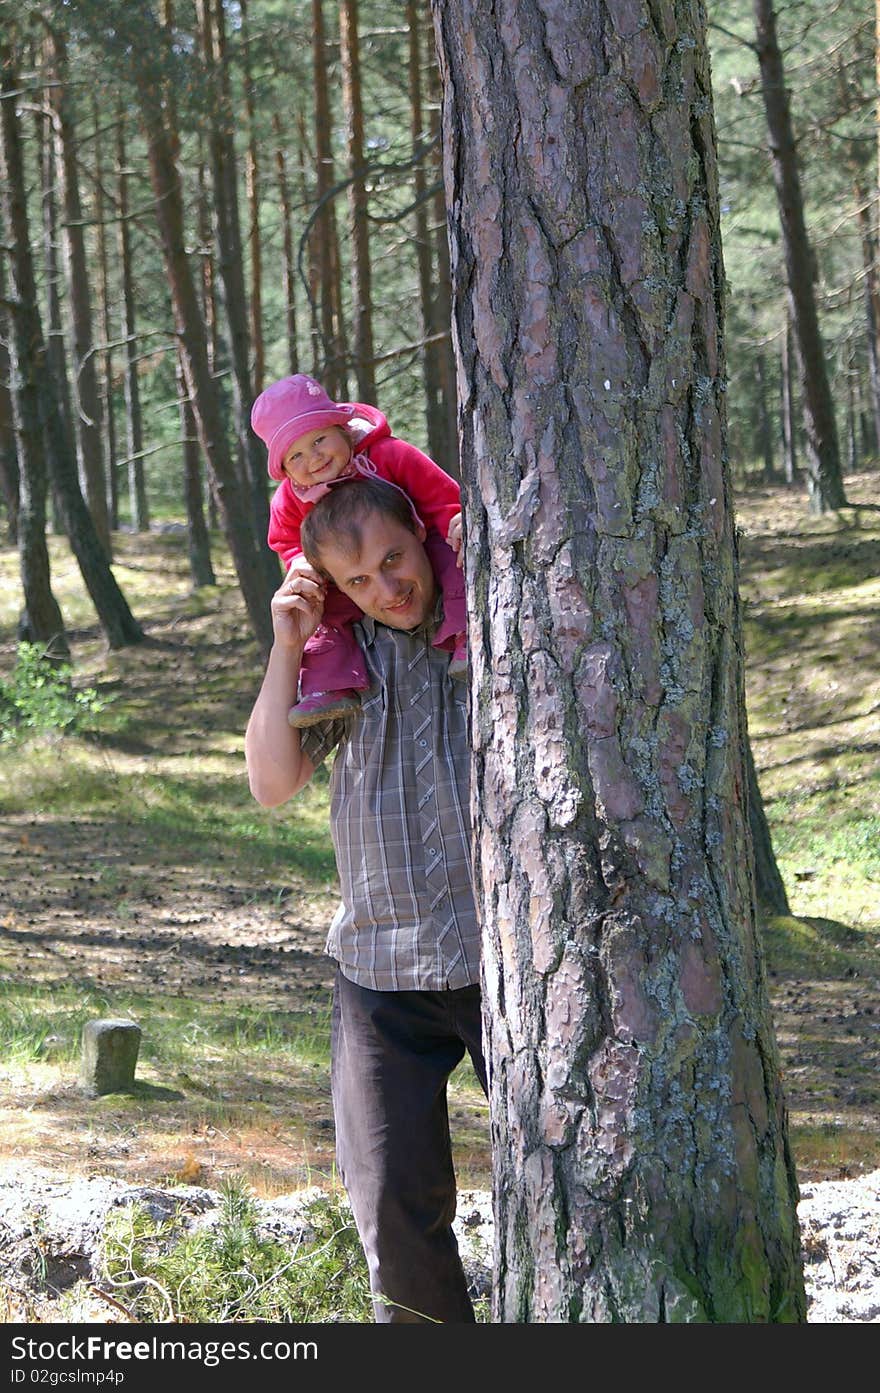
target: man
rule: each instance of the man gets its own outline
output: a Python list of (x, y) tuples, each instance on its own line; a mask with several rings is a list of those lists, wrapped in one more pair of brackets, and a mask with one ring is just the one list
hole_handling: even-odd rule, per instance
[[(382, 480), (358, 479), (339, 486), (319, 501), (303, 523), (301, 543), (314, 571), (290, 575), (272, 600), (274, 644), (245, 740), (251, 790), (261, 804), (274, 807), (300, 791), (332, 748), (338, 747), (331, 778), (331, 825), (343, 900), (331, 926), (326, 949), (337, 962), (331, 1043), (332, 1083), (338, 1162), (368, 1262), (377, 1322), (474, 1321), (452, 1227), (456, 1197), (446, 1102), (446, 1082), (467, 1048), (485, 1090), (486, 1077), (481, 1045), (479, 944), (469, 860), (469, 750), (465, 686), (449, 678), (449, 655), (430, 642), (442, 617), (441, 600), (424, 546), (425, 533), (404, 493)], [(356, 717), (299, 730), (288, 725), (304, 644), (319, 626), (327, 578), (356, 602), (365, 616), (357, 626), (370, 682)]]

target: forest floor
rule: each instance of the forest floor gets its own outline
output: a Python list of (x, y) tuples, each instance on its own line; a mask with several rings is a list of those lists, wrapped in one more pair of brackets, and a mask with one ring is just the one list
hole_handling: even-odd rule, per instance
[[(78, 684), (94, 686), (106, 704), (86, 733), (0, 748), (0, 1004), (4, 1039), (0, 1083), (0, 1162), (80, 1177), (102, 1175), (140, 1183), (179, 1181), (215, 1185), (232, 1172), (265, 1197), (335, 1179), (326, 1038), (331, 971), (322, 946), (336, 900), (324, 781), (287, 809), (264, 812), (249, 797), (244, 776), (243, 731), (262, 674), (230, 569), (222, 564), (219, 587), (190, 594), (184, 536), (165, 531), (117, 538), (116, 575), (149, 636), (145, 644), (108, 655), (64, 543), (52, 538), (53, 581), (70, 625)], [(880, 1167), (880, 513), (853, 509), (828, 519), (807, 519), (803, 494), (757, 487), (738, 497), (750, 723), (759, 777), (794, 917), (766, 926), (770, 984), (799, 1174), (804, 1181), (837, 1179)], [(135, 1018), (145, 1029), (133, 1095), (85, 1098), (77, 1082), (78, 1033), (85, 1020), (100, 1014)], [(450, 1102), (460, 1183), (480, 1188), (490, 1184), (487, 1108), (471, 1073), (460, 1070)], [(17, 558), (9, 548), (0, 553), (0, 675), (13, 666), (18, 599)], [(847, 480), (853, 502), (876, 503), (880, 473), (866, 471)]]

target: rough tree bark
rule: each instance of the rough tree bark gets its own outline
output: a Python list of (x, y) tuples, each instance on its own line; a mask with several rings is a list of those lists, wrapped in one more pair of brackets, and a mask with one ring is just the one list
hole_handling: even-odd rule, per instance
[(520, 1322), (799, 1321), (805, 1318), (793, 1165), (757, 928), (747, 801), (746, 733), (734, 532), (725, 448), (723, 293), (713, 115), (702, 6), (692, 0), (624, 0), (614, 6), (577, 0), (432, 0), (444, 85), (443, 131), (467, 523), (466, 568), (471, 621), (475, 880), (482, 919), (495, 1178), (495, 1318)]
[(807, 231), (797, 154), (772, 0), (754, 0), (756, 31), (756, 51), (760, 67), (762, 93), (767, 122), (772, 170), (779, 211), (793, 336), (801, 377), (806, 440), (805, 463), (811, 512), (819, 514), (847, 505), (841, 470), (836, 422), (814, 292), (816, 262)]

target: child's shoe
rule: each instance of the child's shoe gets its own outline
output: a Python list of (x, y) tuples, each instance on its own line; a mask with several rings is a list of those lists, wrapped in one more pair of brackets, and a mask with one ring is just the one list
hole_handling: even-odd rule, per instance
[(304, 728), (323, 721), (339, 719), (343, 719), (356, 714), (360, 708), (360, 698), (354, 690), (340, 690), (342, 691), (317, 692), (305, 697), (288, 711), (288, 723), (295, 728)]
[(468, 674), (468, 664), (467, 641), (465, 634), (456, 635), (456, 642), (454, 651), (450, 659), (448, 671), (451, 678), (455, 680), (466, 681)]

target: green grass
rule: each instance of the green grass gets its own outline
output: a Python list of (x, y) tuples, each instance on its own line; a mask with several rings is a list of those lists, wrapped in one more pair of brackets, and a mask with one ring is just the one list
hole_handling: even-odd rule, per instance
[(301, 1241), (290, 1245), (261, 1233), (257, 1208), (240, 1182), (225, 1184), (215, 1226), (191, 1232), (184, 1230), (179, 1221), (157, 1222), (140, 1206), (129, 1207), (110, 1225), (103, 1249), (104, 1285), (138, 1320), (217, 1324), (264, 1322), (287, 1323), (337, 1322), (364, 1323), (373, 1321), (366, 1265), (351, 1215), (336, 1194), (311, 1204), (306, 1211), (307, 1229)]

